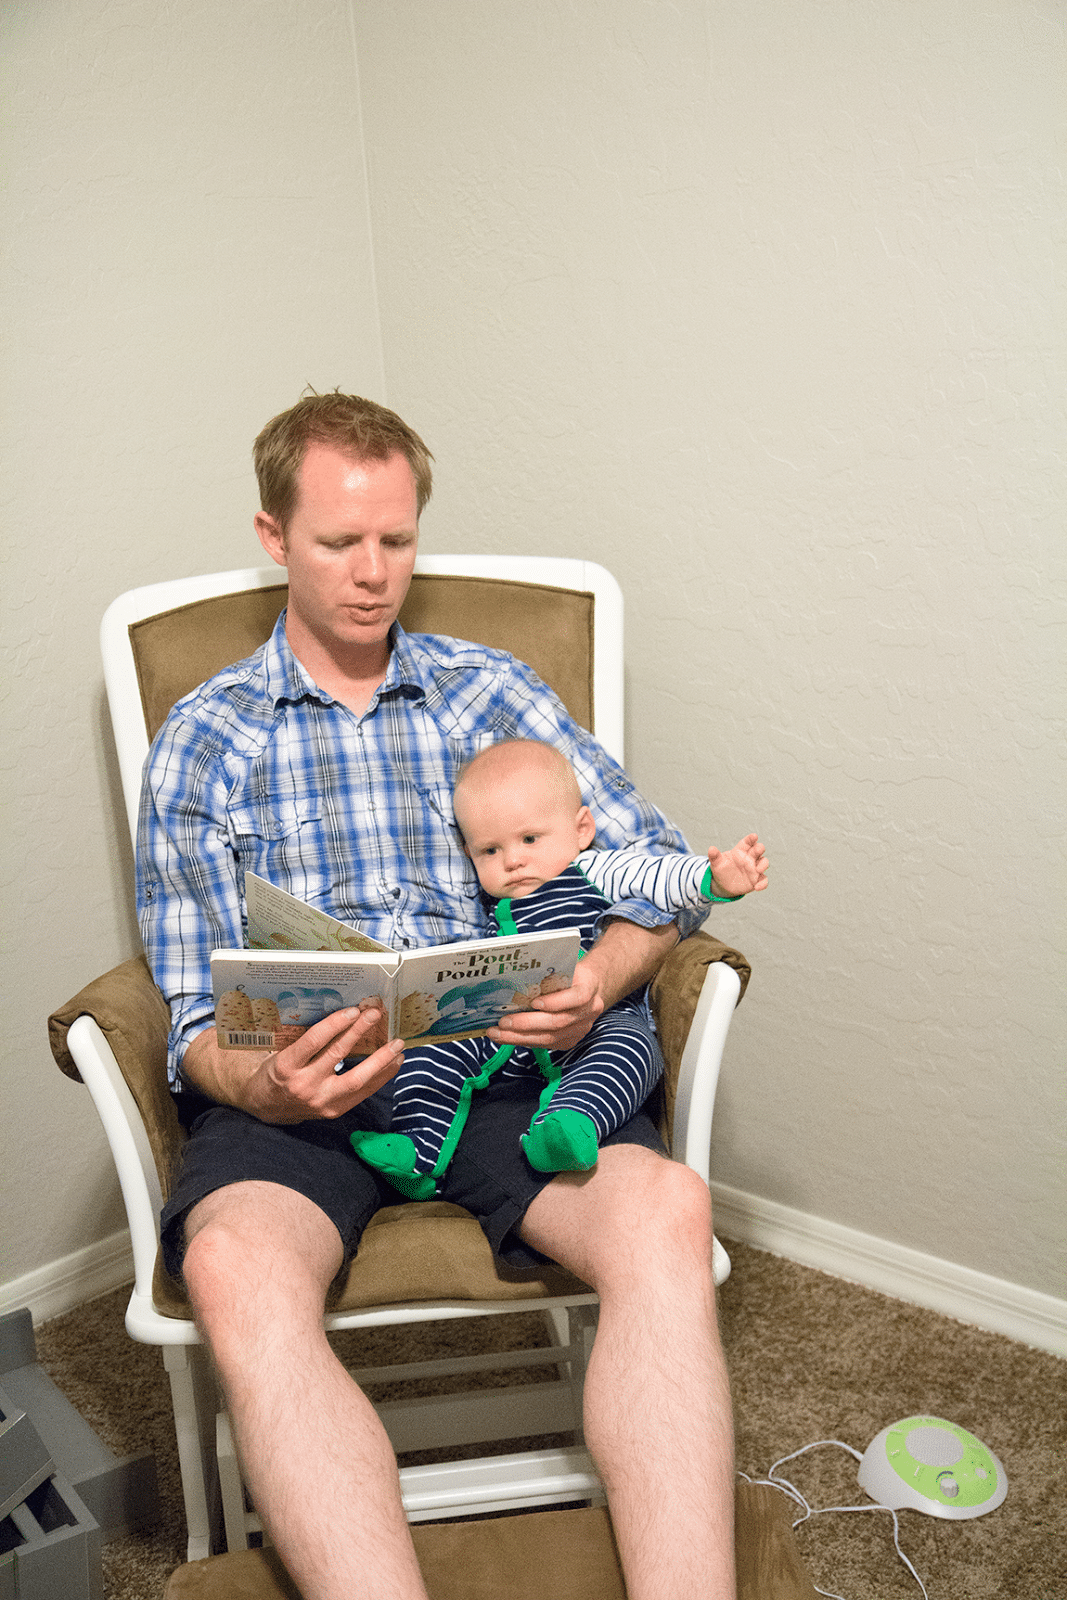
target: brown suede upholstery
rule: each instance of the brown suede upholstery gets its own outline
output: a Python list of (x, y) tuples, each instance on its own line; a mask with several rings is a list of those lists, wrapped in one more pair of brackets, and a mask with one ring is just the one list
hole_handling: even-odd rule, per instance
[[(529, 663), (558, 694), (577, 721), (592, 730), (593, 595), (528, 583), (423, 574), (415, 576), (400, 620), (409, 631), (442, 633), (505, 649)], [(533, 1280), (499, 1270), (475, 1220), (459, 1207), (433, 1204), (388, 1206), (373, 1219), (347, 1276), (330, 1301), (334, 1309), (353, 1309), (383, 1303), (444, 1298), (511, 1300), (571, 1292), (581, 1285), (559, 1268)], [(82, 1013), (93, 1016), (108, 1039), (142, 1115), (165, 1195), (185, 1138), (166, 1087), (167, 1008), (142, 955), (92, 982), (48, 1020), (54, 1059), (68, 1076), (79, 1078), (65, 1041), (70, 1024)], [(254, 651), (269, 635), (287, 595), (283, 585), (197, 602), (137, 623), (130, 628), (149, 738), (155, 734), (174, 701), (226, 665)], [(739, 971), (743, 992), (750, 972), (743, 956), (700, 933), (676, 948), (655, 981), (651, 996), (668, 1067), (662, 1097), (665, 1126), (669, 1126), (679, 1061), (708, 963), (722, 959)], [(179, 1318), (190, 1314), (183, 1286), (167, 1276), (157, 1259), (153, 1296), (160, 1312)]]
[[(508, 651), (529, 664), (556, 692), (577, 722), (593, 732), (593, 596), (586, 592), (492, 579), (416, 574), (399, 618), (408, 632), (441, 633)], [(149, 739), (153, 738), (175, 702), (222, 668), (251, 654), (269, 635), (288, 596), (285, 584), (199, 601), (139, 622), (130, 627)]]
[[(423, 1578), (431, 1600), (619, 1600), (627, 1600), (612, 1529), (606, 1508), (558, 1509), (458, 1523), (413, 1525), (412, 1534)], [(790, 1502), (779, 1492), (761, 1485), (737, 1483), (735, 1505), (738, 1600), (814, 1600), (818, 1592), (800, 1562), (792, 1529)], [(273, 1549), (243, 1551), (183, 1565), (169, 1579), (163, 1600), (299, 1600), (298, 1592)]]
[(91, 1015), (107, 1039), (142, 1117), (165, 1199), (169, 1193), (171, 1180), (185, 1138), (167, 1082), (167, 1042), (170, 1023), (168, 1005), (154, 982), (144, 955), (126, 961), (86, 986), (67, 1004), (48, 1017), (49, 1042), (56, 1062), (67, 1076), (80, 1083), (81, 1077), (67, 1047), (67, 1034), (72, 1023), (81, 1015)]

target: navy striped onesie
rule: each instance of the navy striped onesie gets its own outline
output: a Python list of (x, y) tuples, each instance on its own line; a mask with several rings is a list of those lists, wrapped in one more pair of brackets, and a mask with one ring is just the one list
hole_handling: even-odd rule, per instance
[[(392, 1134), (352, 1135), (357, 1153), (411, 1199), (431, 1198), (458, 1140), (471, 1097), (497, 1071), (508, 1077), (543, 1077), (546, 1085), (522, 1148), (537, 1171), (586, 1170), (595, 1165), (597, 1145), (639, 1111), (662, 1073), (662, 1063), (644, 987), (604, 1011), (577, 1046), (564, 1052), (496, 1045), (485, 1037), (411, 1047), (394, 1081)], [(674, 854), (654, 857), (634, 848), (616, 851), (585, 851), (559, 875), (524, 897), (506, 900), (482, 899), (497, 931), (505, 934), (578, 928), (584, 952), (594, 944), (602, 915), (628, 897), (641, 897), (669, 914), (685, 908), (709, 909), (713, 896), (708, 858)]]

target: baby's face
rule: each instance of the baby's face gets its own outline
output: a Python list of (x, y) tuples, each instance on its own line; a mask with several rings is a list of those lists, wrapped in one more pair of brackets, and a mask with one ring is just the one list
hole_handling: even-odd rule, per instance
[(467, 794), (456, 812), (469, 854), (483, 888), (494, 898), (522, 898), (559, 874), (594, 839), (595, 825), (587, 807), (575, 808), (560, 798), (557, 787), (535, 774), (520, 782), (512, 780), (481, 784), (476, 793)]

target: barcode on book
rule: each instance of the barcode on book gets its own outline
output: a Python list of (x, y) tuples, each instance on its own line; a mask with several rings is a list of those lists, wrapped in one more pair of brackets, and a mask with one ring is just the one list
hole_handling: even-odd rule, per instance
[(272, 1033), (228, 1030), (226, 1034), (227, 1043), (232, 1046), (247, 1048), (263, 1047), (270, 1050), (274, 1044), (274, 1037)]

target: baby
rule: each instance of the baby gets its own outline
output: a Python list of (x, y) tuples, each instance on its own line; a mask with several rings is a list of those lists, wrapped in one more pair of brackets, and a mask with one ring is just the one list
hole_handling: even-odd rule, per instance
[[(755, 832), (726, 853), (712, 847), (705, 856), (651, 855), (638, 849), (594, 851), (595, 823), (568, 762), (553, 746), (517, 739), (489, 747), (462, 769), (453, 792), (456, 821), (477, 874), (495, 931), (512, 934), (578, 927), (584, 952), (594, 945), (603, 913), (627, 898), (641, 898), (669, 915), (766, 888), (768, 859)], [(587, 1171), (596, 1165), (600, 1143), (639, 1110), (663, 1072), (645, 992), (639, 989), (602, 1013), (579, 1044), (565, 1052), (496, 1045), (485, 1037), (410, 1048), (394, 1081), (392, 1133), (355, 1132), (351, 1139), (357, 1154), (411, 1199), (431, 1198), (457, 1144), (472, 1096), (499, 1069), (507, 1076), (541, 1073), (546, 1081), (538, 1110), (521, 1142), (526, 1158), (538, 1172)]]

